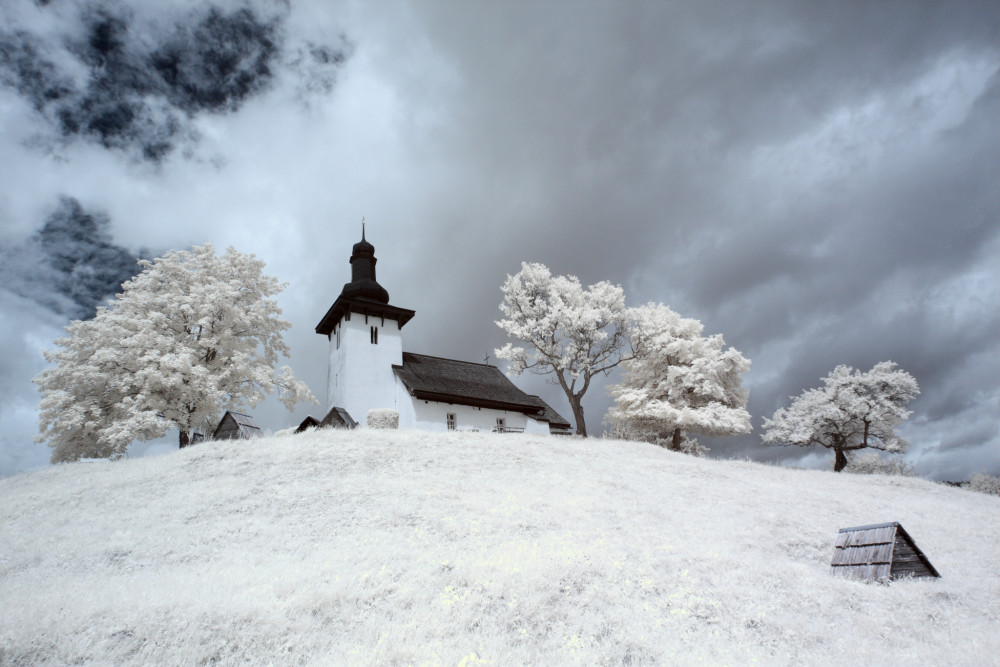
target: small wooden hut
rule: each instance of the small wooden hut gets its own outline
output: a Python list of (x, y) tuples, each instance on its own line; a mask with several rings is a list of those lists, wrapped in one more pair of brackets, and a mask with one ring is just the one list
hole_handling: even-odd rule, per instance
[(329, 427), (353, 429), (357, 427), (357, 424), (345, 409), (340, 407), (333, 407), (321, 421), (311, 416), (307, 416), (296, 429), (294, 433), (300, 433), (309, 428), (325, 428)]
[(212, 440), (237, 439), (249, 439), (262, 436), (261, 430), (250, 415), (245, 414), (233, 411), (227, 411), (223, 416), (213, 434)]
[(315, 418), (309, 415), (299, 425), (294, 432), (297, 434), (302, 432), (310, 428), (315, 428), (319, 426), (320, 422)]
[(938, 572), (901, 525), (897, 522), (884, 523), (840, 529), (830, 569), (834, 574), (864, 581), (884, 581), (906, 577), (940, 577)]

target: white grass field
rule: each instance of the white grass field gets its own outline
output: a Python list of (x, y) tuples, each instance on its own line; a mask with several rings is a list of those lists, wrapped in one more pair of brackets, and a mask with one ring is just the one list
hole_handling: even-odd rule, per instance
[[(68, 464), (0, 480), (0, 665), (344, 664), (349, 665), (811, 665), (1000, 665), (1000, 499), (913, 478), (848, 475), (691, 458), (639, 443), (494, 435), (324, 431), (245, 442), (207, 443), (162, 456), (124, 461)], [(899, 520), (944, 577), (868, 586), (829, 575), (829, 564), (838, 528)]]

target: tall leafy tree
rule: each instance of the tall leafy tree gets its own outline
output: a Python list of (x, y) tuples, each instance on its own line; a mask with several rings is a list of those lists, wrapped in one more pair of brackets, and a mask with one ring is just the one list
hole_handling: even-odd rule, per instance
[(526, 371), (538, 374), (550, 374), (565, 393), (572, 409), (578, 434), (587, 436), (582, 400), (595, 375), (608, 372), (620, 364), (631, 352), (628, 339), (628, 317), (624, 304), (624, 293), (621, 287), (603, 281), (584, 289), (576, 276), (553, 276), (545, 265), (538, 263), (522, 263), (521, 271), (507, 278), (501, 287), (503, 298), (500, 309), (506, 317), (496, 322), (509, 336), (523, 342), (526, 347), (509, 343), (494, 352), (498, 357), (510, 361), (509, 373), (517, 376)]
[(120, 457), (132, 441), (158, 438), (172, 428), (178, 428), (180, 447), (187, 445), (192, 431), (210, 427), (227, 407), (254, 405), (275, 390), (290, 410), (298, 401), (316, 401), (306, 386), (295, 379), (289, 368), (274, 370), (280, 357), (289, 355), (281, 333), (290, 327), (272, 297), (286, 286), (263, 274), (264, 262), (230, 248), (219, 257), (210, 243), (187, 251), (173, 251), (152, 261), (141, 260), (142, 272), (122, 285), (122, 291), (108, 307), (100, 307), (93, 320), (73, 322), (67, 329), (68, 336), (55, 341), (56, 349), (46, 355), (52, 366), (34, 379), (42, 393), (39, 442), (49, 441), (53, 462), (77, 460), (82, 457)]
[(779, 408), (770, 419), (765, 419), (763, 442), (769, 444), (806, 446), (819, 445), (835, 451), (835, 471), (840, 472), (849, 464), (846, 452), (869, 448), (895, 453), (905, 452), (909, 443), (896, 433), (896, 428), (912, 413), (904, 407), (919, 394), (918, 384), (910, 374), (900, 369), (891, 360), (876, 364), (870, 371), (864, 372), (845, 365), (837, 366), (823, 381), (824, 387), (806, 390), (786, 408)]
[(615, 402), (608, 415), (608, 421), (631, 430), (631, 434), (674, 450), (700, 454), (708, 451), (687, 435), (692, 434), (720, 436), (748, 433), (751, 429), (751, 419), (746, 407), (749, 393), (742, 385), (742, 376), (749, 370), (750, 362), (736, 348), (726, 348), (722, 335), (702, 337), (703, 325), (697, 319), (685, 318), (663, 304), (650, 304), (630, 310), (634, 356), (624, 362), (625, 374), (623, 381), (610, 389)]

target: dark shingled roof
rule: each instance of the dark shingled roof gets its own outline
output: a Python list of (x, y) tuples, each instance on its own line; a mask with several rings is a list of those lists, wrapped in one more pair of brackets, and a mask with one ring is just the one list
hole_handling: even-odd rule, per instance
[(402, 365), (394, 365), (393, 369), (413, 398), (495, 409), (523, 412), (558, 427), (569, 427), (568, 423), (537, 396), (528, 395), (519, 389), (495, 366), (404, 352)]
[(529, 395), (529, 398), (544, 409), (543, 413), (538, 419), (549, 422), (551, 427), (561, 430), (572, 428), (571, 424), (567, 421), (541, 398), (536, 395)]

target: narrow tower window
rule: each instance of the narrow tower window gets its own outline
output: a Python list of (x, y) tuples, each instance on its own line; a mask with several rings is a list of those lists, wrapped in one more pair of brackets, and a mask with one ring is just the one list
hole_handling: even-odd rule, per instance
[(378, 327), (370, 327), (370, 338), (371, 344), (378, 344)]

